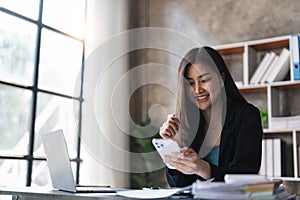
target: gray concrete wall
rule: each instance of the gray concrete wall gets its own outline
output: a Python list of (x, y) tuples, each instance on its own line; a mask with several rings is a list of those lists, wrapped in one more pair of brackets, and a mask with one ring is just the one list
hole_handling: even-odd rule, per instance
[(149, 0), (149, 26), (162, 27), (178, 30), (187, 34), (204, 44), (214, 45), (266, 38), (300, 32), (300, 4), (299, 0), (183, 0)]
[[(300, 0), (201, 0), (141, 0), (139, 1), (133, 1), (135, 6), (138, 10), (137, 15), (133, 16), (135, 24), (131, 27), (158, 27), (165, 28), (177, 31), (189, 37), (199, 43), (199, 45), (216, 45), (247, 41), (292, 34), (300, 32)], [(141, 119), (147, 118), (149, 111), (152, 105), (158, 104), (162, 106), (166, 115), (175, 111), (175, 102), (174, 95), (169, 93), (166, 88), (153, 85), (147, 87), (147, 95), (143, 94), (143, 98), (138, 102), (143, 102), (142, 110)], [(157, 63), (172, 67), (176, 70), (181, 58), (169, 52), (165, 52), (157, 50), (149, 49), (147, 54), (144, 54), (148, 63)], [(177, 78), (169, 74), (165, 74), (166, 80), (166, 86), (170, 82), (176, 84)], [(161, 119), (163, 118), (161, 112), (157, 112), (159, 116), (152, 115), (154, 124), (160, 124)], [(175, 41), (171, 38), (166, 38), (171, 45), (184, 46), (180, 41)], [(141, 59), (140, 55), (137, 59)]]

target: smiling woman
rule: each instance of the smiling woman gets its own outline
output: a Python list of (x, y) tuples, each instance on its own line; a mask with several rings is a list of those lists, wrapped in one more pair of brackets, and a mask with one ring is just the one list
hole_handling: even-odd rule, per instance
[[(219, 96), (220, 92), (221, 89), (223, 85), (223, 81), (220, 75), (214, 72), (211, 68), (207, 67), (206, 66), (199, 63), (196, 63), (189, 67), (185, 75), (191, 87), (190, 90), (191, 90), (191, 94), (193, 94), (196, 99), (197, 103), (197, 105), (201, 110), (205, 110), (213, 104), (216, 99), (220, 100)], [(191, 101), (192, 99), (193, 101), (193, 95), (192, 97)]]
[(176, 115), (171, 114), (160, 130), (160, 135), (164, 138), (171, 138), (177, 140), (183, 148), (180, 153), (173, 153), (165, 157), (165, 162), (177, 169), (167, 169), (167, 178), (170, 186), (180, 187), (192, 184), (196, 179), (206, 180), (212, 178), (217, 181), (224, 181), (224, 175), (229, 173), (254, 174), (258, 173), (260, 167), (261, 155), (262, 130), (259, 110), (251, 104), (246, 101), (239, 92), (220, 54), (210, 47), (194, 48), (188, 52), (182, 60), (178, 69), (179, 75), (179, 83), (177, 111)]

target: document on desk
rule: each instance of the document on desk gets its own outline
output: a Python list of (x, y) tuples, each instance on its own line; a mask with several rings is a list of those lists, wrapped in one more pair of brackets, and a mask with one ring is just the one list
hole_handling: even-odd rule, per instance
[[(117, 191), (117, 195), (126, 197), (130, 198), (147, 199), (154, 199), (170, 197), (171, 196), (179, 193), (184, 195), (189, 194), (191, 194), (192, 186), (192, 185), (180, 188), (159, 189), (155, 189), (145, 188), (137, 190), (131, 190), (121, 191)], [(200, 182), (211, 182), (215, 179), (208, 179), (210, 180), (202, 181)]]
[(125, 197), (131, 198), (146, 199), (152, 199), (165, 198), (173, 195), (181, 191), (183, 189), (179, 188), (176, 188), (172, 189), (146, 189), (132, 190), (122, 191), (118, 191), (117, 194), (118, 195)]

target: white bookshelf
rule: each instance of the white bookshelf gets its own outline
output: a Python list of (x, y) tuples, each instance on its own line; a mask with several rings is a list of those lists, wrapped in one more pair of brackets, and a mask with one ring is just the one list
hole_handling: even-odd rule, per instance
[(269, 52), (275, 52), (278, 56), (284, 47), (289, 50), (291, 38), (290, 35), (283, 36), (263, 39), (229, 44), (214, 46), (214, 48), (220, 52), (224, 59), (227, 66), (235, 81), (241, 83), (238, 87), (246, 99), (260, 109), (266, 110), (268, 114), (268, 122), (264, 124), (264, 138), (279, 138), (285, 141), (287, 146), (286, 151), (286, 155), (287, 174), (281, 178), (284, 180), (300, 181), (299, 151), (300, 141), (300, 122), (296, 121), (296, 126), (292, 127), (281, 127), (273, 128), (274, 124), (271, 120), (279, 117), (283, 120), (287, 119), (291, 116), (295, 116), (300, 115), (300, 81), (293, 79), (293, 67), (290, 60), (289, 71), (284, 79), (280, 81), (269, 83), (250, 84), (250, 80), (265, 54)]

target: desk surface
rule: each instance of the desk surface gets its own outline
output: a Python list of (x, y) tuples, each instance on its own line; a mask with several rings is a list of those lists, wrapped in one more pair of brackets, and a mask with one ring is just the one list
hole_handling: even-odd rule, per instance
[[(35, 187), (0, 187), (0, 194), (5, 195), (9, 195), (13, 196), (13, 199), (19, 199), (17, 200), (25, 199), (23, 200), (30, 199), (54, 199), (75, 200), (83, 200), (81, 199), (88, 200), (128, 200), (129, 198), (115, 195), (117, 194), (111, 193), (79, 193), (75, 194), (67, 192), (53, 190), (51, 189)], [(171, 196), (173, 197), (165, 198), (166, 199), (180, 199), (189, 200), (193, 199), (192, 197), (182, 196)]]

